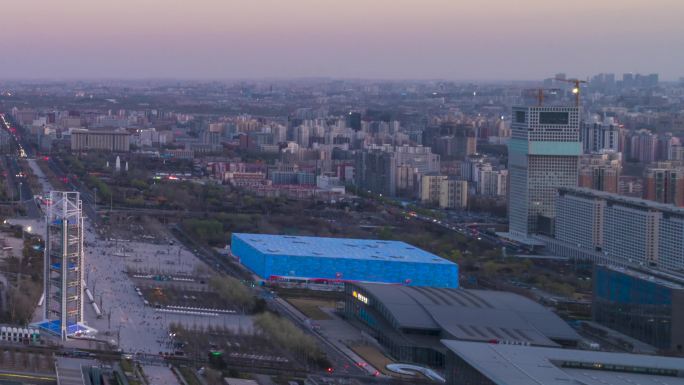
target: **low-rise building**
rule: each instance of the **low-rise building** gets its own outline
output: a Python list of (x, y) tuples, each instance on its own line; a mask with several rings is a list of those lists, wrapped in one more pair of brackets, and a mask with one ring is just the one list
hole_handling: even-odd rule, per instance
[(553, 239), (546, 239), (547, 248), (551, 251), (567, 257), (592, 259), (596, 262), (624, 266), (641, 266), (679, 273), (684, 272), (684, 209), (670, 205), (584, 188), (560, 188), (558, 192), (556, 203), (555, 233)]
[(121, 152), (130, 152), (130, 134), (125, 131), (100, 131), (81, 129), (75, 129), (71, 131), (71, 151), (98, 151)]
[(684, 355), (684, 278), (645, 269), (633, 269), (602, 265), (594, 267), (593, 284), (592, 318), (596, 322), (648, 344), (654, 346), (664, 352)]
[(684, 385), (684, 359), (669, 357), (542, 347), (444, 340), (444, 344), (449, 351), (447, 355), (446, 385), (567, 385), (571, 384), (594, 385), (619, 384), (657, 384)]
[(441, 175), (423, 175), (421, 178), (421, 186), (419, 194), (420, 200), (424, 203), (439, 205), (440, 208), (454, 209), (467, 207), (468, 201), (468, 182), (464, 180), (460, 180)]
[(347, 281), (376, 282), (422, 286), (451, 287), (458, 287), (458, 265), (404, 242), (392, 241), (319, 237), (233, 233), (231, 243), (232, 254), (238, 258), (240, 262), (260, 277), (267, 280), (288, 279), (316, 279), (343, 282)]
[(444, 367), (446, 349), (439, 340), (446, 339), (455, 339), (463, 341), (497, 342), (552, 347), (576, 345), (581, 338), (569, 325), (552, 312), (536, 302), (514, 293), (498, 291), (392, 285), (355, 282), (345, 284), (345, 314), (352, 322), (356, 322), (381, 343), (397, 361), (424, 364), (434, 367)]

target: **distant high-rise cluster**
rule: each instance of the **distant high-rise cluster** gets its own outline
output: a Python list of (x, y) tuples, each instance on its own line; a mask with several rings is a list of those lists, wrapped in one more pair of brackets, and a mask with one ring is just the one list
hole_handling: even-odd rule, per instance
[(440, 171), (440, 155), (433, 154), (429, 147), (415, 146), (396, 146), (384, 145), (382, 146), (369, 146), (366, 151), (358, 152), (356, 160), (356, 183), (363, 188), (375, 193), (391, 196), (399, 195), (406, 196), (414, 196), (418, 190), (419, 176), (428, 173), (436, 173)]
[(604, 92), (618, 89), (641, 88), (645, 88), (656, 87), (659, 82), (659, 75), (656, 73), (647, 74), (631, 73), (624, 73), (619, 80), (614, 73), (601, 73), (591, 77), (589, 84), (593, 89)]

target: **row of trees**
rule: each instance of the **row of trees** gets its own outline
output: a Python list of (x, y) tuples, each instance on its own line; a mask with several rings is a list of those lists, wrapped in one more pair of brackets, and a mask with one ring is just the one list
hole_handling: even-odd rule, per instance
[(224, 231), (224, 227), (222, 223), (214, 219), (185, 219), (182, 223), (184, 230), (193, 236), (198, 240), (203, 243), (215, 246), (223, 246), (226, 241), (226, 235)]
[(316, 364), (322, 367), (328, 367), (329, 363), (324, 352), (321, 350), (316, 341), (312, 336), (306, 334), (300, 329), (287, 319), (280, 317), (268, 312), (265, 312), (255, 316), (254, 323), (257, 329), (271, 339), (275, 345), (285, 348), (296, 355)]
[(233, 304), (242, 308), (244, 312), (251, 311), (254, 309), (256, 303), (255, 298), (250, 290), (238, 280), (230, 276), (222, 275), (214, 275), (209, 280), (209, 286), (214, 292), (218, 294), (221, 299), (225, 301)]
[(43, 289), (42, 284), (43, 261), (42, 244), (40, 238), (32, 236), (25, 240), (22, 259), (13, 256), (7, 258), (3, 261), (2, 268), (8, 284), (6, 295), (6, 302), (4, 310), (0, 316), (0, 320), (4, 322), (26, 325), (31, 322), (35, 307), (38, 302)]

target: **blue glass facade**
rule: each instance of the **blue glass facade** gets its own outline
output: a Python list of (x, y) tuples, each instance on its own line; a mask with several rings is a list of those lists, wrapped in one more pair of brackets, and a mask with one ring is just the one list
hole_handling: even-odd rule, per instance
[(671, 289), (655, 282), (644, 280), (610, 269), (603, 267), (598, 267), (596, 271), (596, 295), (598, 299), (604, 300), (618, 304), (666, 305), (671, 305), (672, 301), (672, 296)]
[(682, 353), (684, 344), (684, 289), (676, 284), (669, 283), (661, 279), (627, 270), (601, 266), (596, 266), (594, 272), (594, 287), (592, 311), (594, 321), (665, 351)]

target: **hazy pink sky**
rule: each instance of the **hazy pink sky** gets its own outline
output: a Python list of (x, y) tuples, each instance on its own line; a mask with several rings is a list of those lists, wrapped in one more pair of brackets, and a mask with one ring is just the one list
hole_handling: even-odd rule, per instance
[(227, 78), (324, 76), (378, 78), (537, 79), (561, 72), (581, 77), (600, 72), (659, 72), (664, 79), (675, 79), (684, 75), (684, 0), (355, 0), (8, 0), (3, 2), (0, 30), (0, 78), (121, 77)]

